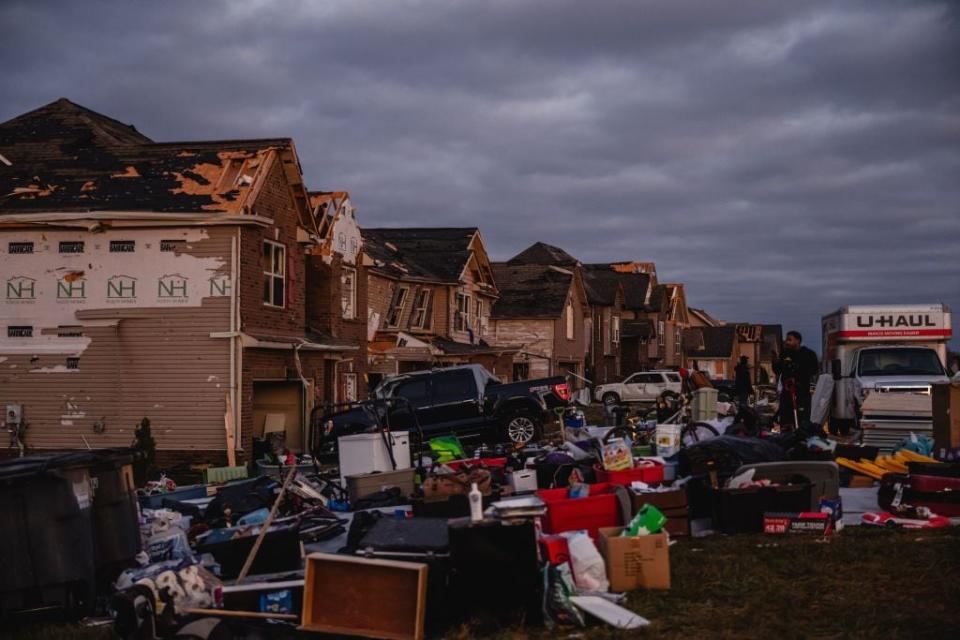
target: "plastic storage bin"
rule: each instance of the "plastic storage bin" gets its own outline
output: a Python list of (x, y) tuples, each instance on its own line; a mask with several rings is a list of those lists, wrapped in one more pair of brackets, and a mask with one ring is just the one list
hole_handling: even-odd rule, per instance
[(813, 485), (808, 483), (767, 487), (752, 487), (740, 489), (722, 489), (716, 492), (716, 519), (718, 527), (722, 532), (730, 534), (739, 533), (759, 533), (763, 531), (763, 516), (765, 512), (801, 512), (809, 510)]
[(594, 540), (597, 540), (598, 529), (602, 527), (613, 527), (622, 525), (617, 497), (614, 492), (614, 485), (606, 483), (589, 484), (590, 495), (580, 498), (567, 498), (568, 489), (554, 489), (537, 491), (537, 495), (547, 504), (547, 511), (542, 521), (543, 531), (547, 533), (558, 533), (574, 530), (586, 530)]
[(596, 478), (598, 482), (608, 483), (618, 485), (629, 485), (635, 481), (651, 484), (663, 482), (664, 478), (664, 466), (656, 463), (651, 463), (626, 470), (616, 471), (607, 471), (599, 464), (594, 466)]

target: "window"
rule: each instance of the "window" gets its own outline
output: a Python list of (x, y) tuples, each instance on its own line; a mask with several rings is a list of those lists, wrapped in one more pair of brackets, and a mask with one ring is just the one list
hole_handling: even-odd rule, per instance
[(8, 254), (32, 254), (34, 251), (34, 242), (10, 242), (8, 245)]
[(66, 254), (78, 254), (84, 252), (84, 241), (61, 241), (59, 244), (59, 253)]
[(674, 339), (675, 355), (679, 356), (681, 353), (681, 346), (682, 336), (681, 332), (679, 328), (675, 328), (674, 333)]
[(415, 405), (420, 404), (427, 400), (428, 390), (429, 392), (428, 379), (425, 377), (418, 378), (409, 380), (398, 385), (394, 395), (398, 397), (403, 397)]
[(69, 370), (79, 370), (79, 357), (67, 357), (66, 360), (66, 368)]
[(185, 244), (185, 240), (160, 240), (160, 252), (172, 252), (178, 249), (178, 248), (182, 248)]
[(612, 321), (612, 342), (617, 345), (620, 341), (620, 316), (613, 316)]
[(358, 377), (356, 373), (350, 372), (342, 373), (342, 391), (341, 395), (342, 401), (349, 402), (353, 402), (358, 399), (357, 390)]
[(658, 321), (658, 346), (665, 346), (665, 324), (663, 320)]
[(28, 338), (33, 336), (33, 326), (7, 326), (7, 334), (8, 338)]
[(478, 298), (475, 305), (475, 325), (478, 336), (482, 336), (484, 332), (483, 300)]
[(409, 288), (405, 286), (398, 286), (394, 291), (393, 298), (385, 320), (387, 327), (393, 328), (399, 326), (402, 316)]
[(285, 272), (286, 268), (285, 245), (270, 241), (264, 241), (263, 250), (264, 277), (263, 300), (265, 305), (277, 307), (284, 307), (285, 299)]
[(431, 296), (431, 289), (421, 288), (415, 295), (410, 325), (413, 328), (429, 328), (430, 324), (429, 311), (429, 307)]
[(462, 293), (456, 293), (456, 308), (454, 322), (454, 329), (458, 331), (465, 331), (470, 328), (470, 296)]
[(341, 275), (341, 297), (342, 317), (345, 319), (354, 319), (356, 316), (356, 271), (351, 268), (343, 268)]
[(115, 240), (110, 242), (110, 246), (109, 248), (110, 252), (135, 252), (135, 241), (129, 240)]
[(461, 369), (437, 374), (433, 380), (433, 395), (436, 403), (444, 403), (468, 400), (476, 397), (476, 387), (473, 374), (470, 370)]
[(574, 340), (574, 316), (572, 300), (568, 299), (565, 310), (566, 336), (566, 340)]

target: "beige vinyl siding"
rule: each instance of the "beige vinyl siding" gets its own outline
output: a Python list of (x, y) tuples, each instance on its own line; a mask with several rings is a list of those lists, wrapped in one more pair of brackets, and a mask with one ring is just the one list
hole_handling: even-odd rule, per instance
[[(145, 417), (149, 418), (159, 450), (225, 449), (224, 418), (224, 396), (230, 393), (230, 338), (210, 338), (210, 333), (230, 331), (230, 297), (205, 297), (197, 307), (133, 306), (85, 309), (77, 312), (78, 322), (90, 343), (79, 356), (79, 370), (63, 371), (68, 354), (0, 354), (0, 407), (10, 403), (22, 404), (28, 424), (25, 441), (31, 449), (50, 449), (125, 446), (133, 442), (135, 426)], [(225, 261), (217, 274), (229, 274), (231, 238), (234, 231), (228, 228), (211, 229), (208, 238), (190, 243), (184, 251), (196, 256), (218, 256)], [(94, 432), (94, 423), (102, 420), (106, 430), (100, 434)], [(131, 259), (149, 260), (149, 255), (130, 254)], [(8, 447), (8, 438), (1, 439), (0, 447)], [(38, 317), (33, 323), (40, 327), (44, 322)], [(136, 230), (129, 237), (137, 239)]]

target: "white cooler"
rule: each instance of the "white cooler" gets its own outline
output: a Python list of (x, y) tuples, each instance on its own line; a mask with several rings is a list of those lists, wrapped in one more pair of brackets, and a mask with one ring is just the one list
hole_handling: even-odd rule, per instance
[[(343, 436), (338, 439), (341, 484), (345, 483), (345, 476), (370, 473), (378, 471), (385, 472), (394, 470), (391, 464), (390, 457), (382, 434), (378, 432)], [(391, 442), (393, 454), (397, 470), (411, 468), (409, 431), (393, 432), (386, 436)]]

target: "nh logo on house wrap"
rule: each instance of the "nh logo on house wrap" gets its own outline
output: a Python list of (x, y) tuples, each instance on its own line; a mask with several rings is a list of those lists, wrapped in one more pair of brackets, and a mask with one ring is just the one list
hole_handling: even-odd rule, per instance
[(212, 297), (225, 297), (230, 295), (231, 285), (229, 278), (224, 276), (222, 276), (209, 278), (209, 295)]
[(77, 277), (72, 274), (69, 274), (57, 280), (57, 298), (61, 300), (68, 299), (86, 299), (85, 284), (85, 278), (81, 277)]
[(8, 301), (31, 301), (35, 299), (35, 279), (25, 276), (14, 276), (6, 280), (6, 291), (5, 296)]
[(136, 278), (125, 275), (114, 275), (107, 280), (107, 296), (108, 300), (117, 301), (136, 301)]
[(158, 279), (158, 298), (163, 299), (186, 299), (188, 296), (188, 279), (180, 274), (165, 274)]

